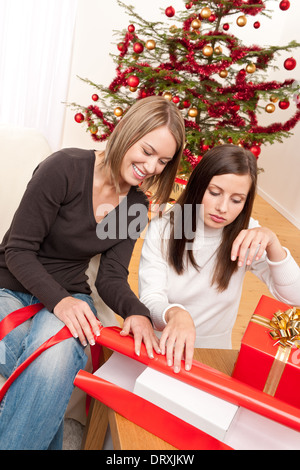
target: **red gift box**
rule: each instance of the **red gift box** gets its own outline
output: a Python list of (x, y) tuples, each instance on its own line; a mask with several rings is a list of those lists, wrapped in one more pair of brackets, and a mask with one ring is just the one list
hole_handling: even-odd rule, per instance
[(296, 407), (300, 408), (300, 348), (300, 338), (298, 329), (300, 325), (300, 311), (284, 303), (262, 295), (243, 337), (239, 354), (233, 373), (233, 377), (264, 392)]

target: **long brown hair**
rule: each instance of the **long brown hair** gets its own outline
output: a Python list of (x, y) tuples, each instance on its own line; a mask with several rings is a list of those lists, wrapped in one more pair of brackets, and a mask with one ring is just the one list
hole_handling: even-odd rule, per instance
[[(252, 211), (256, 191), (257, 179), (257, 164), (254, 155), (249, 151), (241, 147), (229, 144), (230, 145), (220, 145), (207, 152), (192, 173), (185, 189), (177, 203), (181, 208), (183, 215), (181, 218), (182, 224), (187, 222), (194, 232), (195, 230), (198, 216), (197, 209), (201, 203), (205, 192), (212, 178), (217, 175), (228, 174), (244, 175), (249, 173), (251, 180), (251, 186), (243, 209), (236, 219), (230, 224), (224, 227), (222, 235), (222, 240), (218, 250), (215, 268), (212, 278), (212, 284), (215, 283), (220, 291), (225, 290), (228, 286), (231, 276), (237, 269), (237, 261), (231, 261), (230, 255), (233, 242), (242, 229), (247, 229)], [(183, 224), (180, 238), (174, 236), (175, 226), (170, 216), (171, 224), (171, 229), (168, 253), (168, 261), (174, 268), (178, 274), (182, 274), (184, 270), (184, 262), (186, 255), (188, 260), (197, 269), (197, 264), (194, 257), (192, 249), (186, 251), (186, 243), (192, 240), (187, 240)], [(186, 208), (192, 206), (192, 211), (187, 213)]]
[(131, 146), (133, 145), (144, 136), (155, 129), (162, 126), (167, 126), (174, 137), (176, 142), (176, 152), (171, 161), (167, 164), (162, 173), (146, 179), (141, 186), (142, 191), (146, 191), (151, 187), (154, 192), (152, 196), (152, 200), (162, 204), (168, 201), (174, 182), (185, 144), (185, 129), (183, 117), (175, 105), (161, 96), (151, 96), (138, 101), (128, 109), (111, 135), (106, 146), (104, 164), (110, 168), (111, 174), (118, 190), (118, 181), (121, 164), (124, 156)]

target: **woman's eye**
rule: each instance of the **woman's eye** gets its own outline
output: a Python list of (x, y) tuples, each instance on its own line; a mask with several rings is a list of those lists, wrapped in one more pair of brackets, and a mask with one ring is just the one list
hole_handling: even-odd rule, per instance
[(212, 196), (218, 196), (221, 194), (216, 192), (215, 192), (211, 190), (209, 191)]
[(234, 204), (239, 204), (243, 201), (242, 200), (238, 200), (234, 199), (232, 200)]
[(143, 149), (143, 153), (144, 151), (145, 155), (149, 156), (152, 154), (149, 152), (144, 148)]

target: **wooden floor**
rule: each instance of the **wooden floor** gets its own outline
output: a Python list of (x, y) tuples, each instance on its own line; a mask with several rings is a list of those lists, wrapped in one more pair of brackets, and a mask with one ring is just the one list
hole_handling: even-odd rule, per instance
[[(259, 196), (257, 195), (252, 216), (259, 221), (260, 225), (268, 227), (276, 233), (283, 246), (288, 247), (298, 264), (300, 264), (300, 231), (277, 211)], [(236, 322), (233, 330), (232, 341), (233, 349), (239, 349), (242, 337), (251, 316), (261, 296), (266, 295), (272, 297), (265, 285), (252, 274), (247, 273), (244, 283), (243, 292)], [(129, 282), (134, 292), (138, 295), (138, 266), (143, 240), (142, 238), (137, 241), (129, 269)]]

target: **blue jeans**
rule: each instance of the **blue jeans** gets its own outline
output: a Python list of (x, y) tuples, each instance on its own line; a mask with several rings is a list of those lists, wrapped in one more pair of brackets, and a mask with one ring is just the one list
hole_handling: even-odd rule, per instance
[[(74, 338), (69, 338), (45, 351), (29, 365), (13, 383), (0, 404), (0, 450), (33, 450), (62, 449), (63, 425), (64, 415), (72, 392), (74, 387), (73, 382), (78, 371), (85, 368), (87, 357), (79, 340)], [(20, 325), (8, 334), (0, 343), (0, 374), (7, 378), (18, 366), (44, 342), (59, 331), (65, 325), (54, 314), (44, 308), (31, 319)], [(11, 312), (20, 308), (39, 302), (34, 296), (5, 289), (0, 289), (0, 321)], [(95, 314), (97, 314), (90, 295), (77, 294), (73, 296), (87, 302)]]

